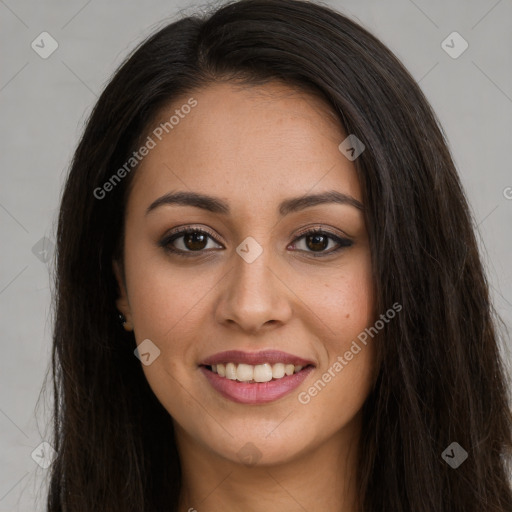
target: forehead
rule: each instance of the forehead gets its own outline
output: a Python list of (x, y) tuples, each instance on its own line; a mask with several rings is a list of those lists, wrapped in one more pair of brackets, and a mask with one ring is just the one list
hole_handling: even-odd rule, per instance
[(272, 83), (256, 86), (244, 86), (230, 82), (214, 84), (180, 97), (161, 111), (147, 132), (155, 144), (143, 159), (135, 173), (130, 200), (132, 207), (145, 207), (158, 196), (171, 190), (193, 190), (225, 198), (229, 201), (252, 199), (264, 200), (267, 204), (279, 202), (282, 198), (330, 189), (336, 189), (360, 199), (360, 191), (354, 165), (339, 152), (338, 146), (346, 136), (334, 113), (320, 98), (279, 83)]

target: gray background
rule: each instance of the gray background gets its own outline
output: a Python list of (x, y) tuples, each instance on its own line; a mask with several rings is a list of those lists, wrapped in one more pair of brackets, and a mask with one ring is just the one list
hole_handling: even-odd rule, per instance
[[(125, 56), (144, 37), (165, 23), (208, 4), (172, 1), (30, 1), (0, 0), (0, 188), (1, 267), (0, 267), (0, 324), (2, 357), (0, 358), (0, 512), (44, 510), (44, 470), (31, 458), (31, 453), (47, 438), (50, 392), (43, 398), (39, 409), (35, 408), (51, 352), (51, 259), (47, 260), (32, 247), (47, 248), (46, 258), (50, 258), (63, 179), (85, 120), (109, 77)], [(512, 275), (509, 262), (512, 251), (512, 176), (509, 149), (512, 147), (512, 0), (334, 0), (325, 2), (357, 21), (382, 40), (404, 63), (419, 83), (442, 123), (477, 223), (496, 308), (509, 327), (512, 325)], [(31, 44), (45, 30), (58, 42), (58, 50), (44, 60), (32, 49)], [(455, 60), (440, 45), (453, 31), (458, 31), (470, 47)]]

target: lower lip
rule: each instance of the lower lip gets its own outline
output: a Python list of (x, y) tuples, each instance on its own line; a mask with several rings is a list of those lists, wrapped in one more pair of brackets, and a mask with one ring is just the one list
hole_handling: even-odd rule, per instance
[(213, 388), (226, 398), (238, 403), (249, 404), (260, 404), (274, 401), (286, 395), (299, 386), (313, 370), (314, 366), (309, 366), (294, 374), (283, 378), (262, 383), (245, 383), (223, 377), (201, 365), (200, 369), (206, 377)]

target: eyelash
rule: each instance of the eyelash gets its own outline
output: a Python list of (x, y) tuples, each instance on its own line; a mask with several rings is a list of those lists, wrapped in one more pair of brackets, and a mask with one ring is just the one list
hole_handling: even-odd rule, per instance
[[(189, 227), (178, 231), (172, 232), (161, 240), (158, 245), (167, 252), (185, 257), (194, 257), (202, 255), (204, 249), (197, 251), (184, 251), (180, 249), (173, 248), (171, 244), (176, 240), (188, 234), (198, 233), (208, 235), (215, 243), (220, 244), (210, 232), (204, 229), (194, 228)], [(313, 251), (306, 251), (300, 250), (300, 252), (310, 253), (314, 258), (326, 257), (338, 252), (352, 245), (353, 241), (347, 238), (342, 238), (328, 231), (318, 228), (314, 228), (301, 233), (291, 242), (294, 244), (301, 239), (308, 236), (318, 234), (324, 235), (337, 243), (339, 247), (333, 250), (326, 252), (316, 253)]]

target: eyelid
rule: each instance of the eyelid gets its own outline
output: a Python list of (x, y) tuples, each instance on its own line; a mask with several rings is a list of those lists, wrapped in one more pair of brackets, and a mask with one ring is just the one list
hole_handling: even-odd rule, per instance
[(210, 229), (203, 226), (187, 225), (174, 228), (165, 234), (162, 239), (157, 244), (164, 249), (164, 250), (173, 254), (184, 255), (195, 255), (205, 254), (205, 249), (198, 251), (184, 251), (180, 249), (172, 248), (169, 245), (176, 240), (184, 236), (190, 232), (199, 233), (204, 233), (210, 237), (215, 243), (225, 248), (222, 243), (217, 240), (217, 235), (213, 233)]
[(326, 235), (339, 246), (328, 251), (319, 251), (321, 252), (299, 250), (297, 251), (302, 257), (305, 253), (306, 257), (311, 256), (315, 258), (327, 258), (332, 255), (340, 253), (344, 249), (352, 246), (354, 242), (352, 238), (345, 235), (336, 234), (329, 230), (319, 226), (316, 227), (310, 226), (300, 231), (291, 243), (293, 246), (298, 241), (309, 235), (319, 234)]
[(185, 225), (183, 226), (179, 226), (171, 230), (164, 235), (164, 240), (169, 238), (176, 234), (183, 235), (188, 233), (186, 232), (203, 232), (209, 235), (216, 243), (221, 243), (217, 239), (220, 237), (210, 229), (202, 225), (198, 226), (194, 225)]
[[(202, 256), (212, 251), (204, 249), (196, 251), (184, 251), (180, 249), (170, 248), (170, 243), (191, 232), (204, 233), (210, 237), (216, 244), (223, 246), (223, 244), (217, 240), (217, 236), (210, 229), (203, 226), (189, 225), (175, 227), (166, 234), (158, 244), (162, 248), (170, 253), (185, 256)], [(319, 252), (298, 250), (297, 252), (301, 254), (308, 254), (314, 257), (325, 257), (337, 253), (343, 249), (353, 245), (353, 238), (344, 234), (337, 234), (319, 224), (303, 227), (291, 242), (291, 245), (308, 235), (318, 233), (326, 235), (338, 245), (338, 247), (327, 252)]]
[(352, 241), (354, 237), (349, 235), (346, 233), (338, 229), (334, 231), (334, 228), (328, 228), (321, 224), (312, 224), (314, 225), (309, 225), (303, 228), (298, 232), (296, 236), (297, 238), (309, 233), (312, 231), (320, 231), (326, 234), (332, 235), (334, 237), (349, 239)]

